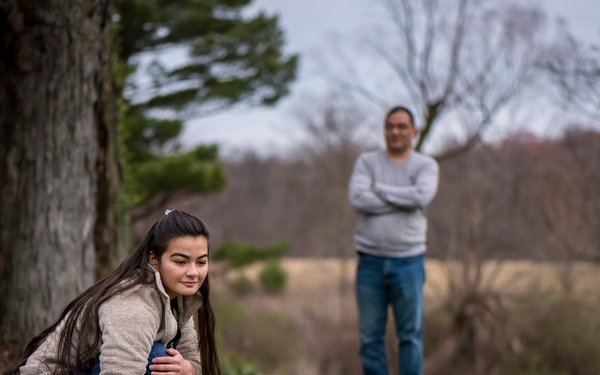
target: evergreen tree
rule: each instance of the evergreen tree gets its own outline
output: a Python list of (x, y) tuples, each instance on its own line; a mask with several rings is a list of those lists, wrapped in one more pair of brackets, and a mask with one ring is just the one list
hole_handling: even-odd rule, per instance
[[(229, 109), (237, 105), (272, 105), (288, 93), (288, 86), (296, 77), (297, 55), (285, 56), (282, 52), (284, 41), (276, 16), (268, 16), (261, 12), (249, 16), (248, 8), (253, 0), (117, 0), (117, 13), (114, 18), (118, 26), (118, 56), (123, 65), (123, 90), (125, 101), (122, 113), (121, 136), (125, 162), (125, 181), (134, 204), (155, 203), (160, 206), (175, 193), (216, 191), (225, 186), (225, 173), (218, 161), (217, 146), (199, 146), (193, 150), (182, 153), (177, 139), (182, 130), (185, 120)], [(147, 82), (140, 82), (138, 69), (145, 65)]]

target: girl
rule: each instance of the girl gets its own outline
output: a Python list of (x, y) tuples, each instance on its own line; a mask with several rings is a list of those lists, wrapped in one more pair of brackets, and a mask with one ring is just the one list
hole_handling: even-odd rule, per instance
[[(154, 224), (136, 251), (113, 272), (96, 283), (68, 305), (56, 323), (31, 340), (14, 372), (24, 375), (35, 374), (173, 374), (221, 375), (214, 334), (215, 320), (209, 297), (208, 260), (208, 232), (205, 223), (196, 217), (177, 210), (166, 210), (166, 215)], [(194, 328), (193, 314), (197, 311), (199, 334)]]

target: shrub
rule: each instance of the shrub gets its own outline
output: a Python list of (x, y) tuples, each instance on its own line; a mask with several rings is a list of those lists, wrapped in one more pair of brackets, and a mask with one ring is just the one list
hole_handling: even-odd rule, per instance
[(261, 284), (266, 291), (270, 293), (279, 293), (283, 291), (287, 283), (287, 275), (278, 262), (269, 262), (260, 273), (259, 278)]
[(597, 313), (600, 303), (596, 298), (573, 296), (566, 298), (562, 296), (543, 294), (535, 292), (523, 295), (509, 305), (507, 319), (503, 324), (505, 334), (501, 341), (497, 341), (498, 337), (483, 331), (475, 352), (476, 358), (470, 364), (462, 361), (464, 357), (454, 355), (456, 342), (452, 335), (452, 322), (447, 310), (430, 311), (425, 316), (424, 342), (426, 350), (426, 364), (429, 369), (427, 373), (433, 375), (457, 375), (467, 373), (477, 375), (494, 373), (516, 375), (585, 375), (600, 374), (600, 359), (596, 353), (600, 352), (600, 320)]
[(261, 246), (239, 242), (235, 242), (223, 244), (213, 255), (213, 259), (217, 261), (224, 260), (229, 261), (233, 267), (242, 267), (253, 263), (257, 261), (279, 259), (289, 251), (290, 247), (289, 242), (283, 241), (270, 246)]
[(578, 298), (561, 298), (557, 300), (540, 299), (528, 301), (527, 306), (520, 311), (519, 327), (523, 350), (510, 361), (510, 366), (507, 373), (516, 374), (530, 374), (557, 375), (570, 374), (577, 375), (600, 374), (600, 358), (597, 354), (600, 350), (600, 320), (597, 313), (600, 303), (592, 298), (585, 300)]

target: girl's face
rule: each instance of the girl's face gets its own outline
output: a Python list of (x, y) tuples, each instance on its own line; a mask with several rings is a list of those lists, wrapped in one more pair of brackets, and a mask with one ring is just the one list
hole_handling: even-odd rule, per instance
[(171, 300), (177, 296), (186, 296), (193, 295), (197, 292), (204, 281), (208, 273), (208, 243), (206, 238), (202, 236), (196, 237), (186, 236), (173, 239), (168, 243), (167, 248), (159, 260), (154, 253), (150, 252), (150, 264), (154, 266), (160, 274), (162, 282)]

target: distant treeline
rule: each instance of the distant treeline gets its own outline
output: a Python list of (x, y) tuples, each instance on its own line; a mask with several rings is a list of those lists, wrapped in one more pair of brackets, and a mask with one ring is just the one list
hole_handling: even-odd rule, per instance
[[(467, 153), (442, 162), (439, 192), (429, 208), (429, 235), (428, 256), (439, 258), (454, 257), (466, 253), (485, 258), (540, 259), (560, 259), (600, 261), (600, 133), (589, 130), (573, 130), (556, 140), (540, 139), (528, 134), (521, 134), (496, 144), (484, 144)], [(337, 147), (314, 152), (297, 153), (295, 157), (265, 159), (249, 155), (234, 161), (224, 161), (228, 178), (228, 185), (221, 193), (186, 197), (171, 204), (201, 215), (213, 229), (213, 246), (234, 240), (267, 245), (286, 240), (292, 244), (291, 257), (349, 257), (354, 255), (353, 238), (355, 215), (348, 203), (346, 189), (358, 148), (341, 144)]]

